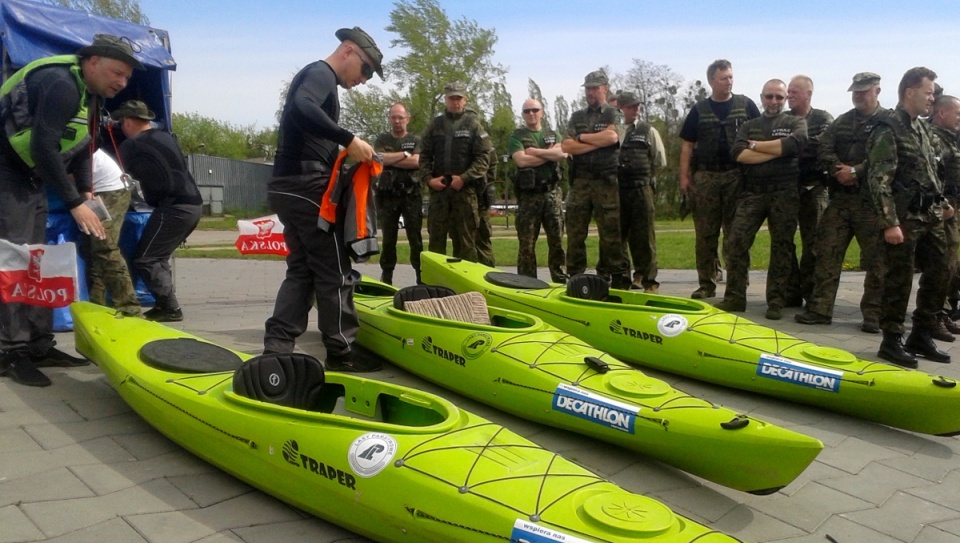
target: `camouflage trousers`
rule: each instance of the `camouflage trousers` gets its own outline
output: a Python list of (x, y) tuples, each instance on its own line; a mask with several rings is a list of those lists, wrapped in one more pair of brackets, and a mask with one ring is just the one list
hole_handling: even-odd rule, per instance
[(866, 272), (860, 304), (861, 313), (865, 321), (878, 322), (880, 317), (884, 263), (882, 256), (882, 234), (878, 217), (872, 206), (861, 193), (849, 193), (838, 190), (832, 193), (827, 207), (820, 222), (815, 248), (816, 262), (813, 277), (813, 289), (811, 297), (807, 298), (809, 311), (832, 317), (845, 255), (852, 239), (856, 238), (860, 249), (860, 266)]
[(785, 190), (760, 194), (751, 192), (744, 192), (740, 194), (727, 242), (729, 257), (727, 264), (728, 275), (724, 299), (728, 300), (745, 301), (750, 263), (750, 250), (763, 223), (766, 219), (770, 238), (770, 255), (766, 288), (766, 301), (769, 307), (785, 307), (785, 291), (795, 253), (794, 239), (797, 227), (798, 192), (795, 186)]
[(480, 220), (476, 238), (477, 261), (482, 264), (491, 267), (495, 267), (495, 259), (493, 247), (493, 236), (490, 212), (490, 207), (478, 208), (479, 221)]
[(883, 281), (884, 288), (881, 308), (880, 327), (884, 332), (903, 333), (905, 319), (913, 284), (915, 266), (921, 270), (915, 308), (912, 317), (914, 329), (931, 329), (935, 327), (937, 316), (946, 300), (949, 274), (945, 231), (943, 222), (925, 222), (914, 219), (901, 219), (900, 224), (905, 242), (895, 245), (883, 242), (886, 269)]
[(644, 289), (659, 285), (656, 279), (658, 271), (655, 228), (655, 191), (652, 185), (638, 187), (620, 190), (620, 224), (621, 234), (624, 239), (623, 248), (623, 258), (629, 267), (631, 261), (627, 254), (628, 247), (633, 266), (633, 281), (640, 281)]
[(87, 255), (88, 268), (89, 298), (91, 302), (106, 306), (108, 293), (114, 307), (126, 314), (139, 315), (141, 311), (139, 302), (127, 263), (118, 246), (118, 242), (131, 197), (129, 189), (118, 190), (98, 193), (113, 219), (104, 223), (106, 239), (100, 240), (93, 236), (82, 236), (82, 246)]
[(739, 191), (740, 171), (736, 169), (722, 172), (697, 171), (693, 177), (692, 194), (694, 205), (693, 215), (696, 239), (696, 263), (700, 288), (709, 292), (716, 292), (716, 285), (714, 279), (720, 266), (719, 241), (721, 230), (725, 236), (722, 251), (723, 261), (729, 265), (729, 246), (730, 229), (737, 204), (737, 196)]
[(382, 270), (391, 271), (395, 269), (397, 261), (397, 244), (399, 229), (399, 222), (402, 217), (410, 251), (410, 262), (414, 270), (420, 272), (420, 254), (423, 250), (422, 231), (422, 200), (419, 190), (411, 193), (394, 193), (378, 192), (376, 196), (377, 212), (383, 234), (379, 263)]
[(519, 193), (517, 198), (518, 204), (516, 219), (516, 225), (518, 241), (518, 257), (517, 270), (518, 274), (537, 278), (537, 265), (536, 247), (542, 226), (547, 238), (548, 256), (548, 268), (553, 282), (565, 282), (565, 254), (562, 243), (564, 225), (560, 190), (558, 186), (546, 192), (538, 193)]
[(428, 247), (431, 252), (445, 255), (448, 234), (453, 240), (453, 256), (471, 262), (478, 262), (476, 238), (480, 224), (480, 220), (476, 193), (472, 187), (465, 187), (458, 192), (448, 187), (441, 191), (431, 191), (428, 210), (428, 232), (429, 238)]
[(822, 218), (828, 203), (827, 188), (821, 185), (817, 185), (811, 188), (801, 187), (798, 211), (798, 225), (800, 233), (801, 247), (801, 256), (798, 262), (795, 256), (792, 266), (791, 273), (786, 292), (787, 299), (801, 298), (810, 301), (814, 287), (814, 272), (816, 264), (816, 246), (818, 233), (818, 225)]
[(585, 272), (587, 265), (586, 242), (591, 218), (596, 220), (599, 236), (599, 261), (596, 268), (598, 273), (606, 277), (625, 277), (628, 267), (623, 259), (619, 220), (619, 190), (616, 173), (606, 176), (593, 178), (579, 177), (574, 180), (567, 197), (566, 210), (566, 222), (568, 235), (567, 246), (567, 270), (570, 276)]
[[(948, 266), (950, 275), (950, 279), (948, 285), (947, 298), (952, 304), (960, 300), (960, 257), (958, 257), (958, 250), (960, 250), (960, 225), (958, 217), (955, 214), (951, 219), (944, 221), (945, 235), (947, 248)], [(951, 198), (950, 204), (957, 210), (958, 203)]]

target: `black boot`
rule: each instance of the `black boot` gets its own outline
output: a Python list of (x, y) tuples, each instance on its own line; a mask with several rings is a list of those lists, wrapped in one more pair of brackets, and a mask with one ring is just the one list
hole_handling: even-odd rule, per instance
[(916, 358), (905, 350), (902, 341), (902, 334), (894, 332), (884, 332), (884, 336), (879, 349), (878, 354), (879, 358), (900, 366), (914, 369), (918, 367), (918, 362)]
[(950, 363), (951, 359), (949, 354), (939, 349), (933, 340), (929, 329), (915, 327), (911, 332), (904, 345), (905, 350), (913, 354), (934, 362)]
[(383, 270), (381, 276), (380, 281), (387, 284), (392, 285), (393, 281), (393, 270)]

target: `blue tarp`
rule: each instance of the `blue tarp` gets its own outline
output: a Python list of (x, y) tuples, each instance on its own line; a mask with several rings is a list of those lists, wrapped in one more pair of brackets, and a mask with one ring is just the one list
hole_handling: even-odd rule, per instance
[(132, 99), (143, 100), (157, 115), (157, 122), (163, 122), (166, 130), (171, 129), (170, 86), (170, 71), (176, 70), (176, 63), (170, 53), (169, 34), (165, 31), (111, 18), (93, 15), (80, 11), (27, 0), (0, 0), (0, 38), (4, 52), (4, 75), (8, 75), (31, 61), (51, 55), (72, 54), (91, 43), (95, 34), (104, 33), (129, 38), (136, 48), (141, 50), (135, 55), (145, 65), (146, 71), (135, 71), (127, 88), (116, 97), (107, 102), (107, 109), (112, 110), (124, 101)]

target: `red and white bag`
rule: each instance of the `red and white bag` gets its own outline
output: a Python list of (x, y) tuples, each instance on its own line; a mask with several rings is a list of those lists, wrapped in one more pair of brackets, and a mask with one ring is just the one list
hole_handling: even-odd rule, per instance
[(277, 215), (268, 216), (249, 220), (237, 220), (238, 228), (240, 233), (235, 245), (241, 254), (272, 254), (286, 257), (289, 253), (283, 234), (284, 228)]
[(7, 303), (17, 303), (54, 308), (64, 307), (75, 301), (78, 290), (76, 246), (71, 242), (55, 245), (33, 244), (18, 245), (0, 238), (0, 299)]

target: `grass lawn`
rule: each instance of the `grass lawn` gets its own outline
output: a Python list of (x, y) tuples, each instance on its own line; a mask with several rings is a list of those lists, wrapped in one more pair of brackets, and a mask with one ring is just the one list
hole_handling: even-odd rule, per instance
[[(695, 240), (692, 221), (657, 221), (658, 266), (664, 269), (695, 269)], [(518, 244), (512, 216), (493, 216), (492, 220), (494, 227), (494, 249), (497, 266), (515, 266)], [(183, 258), (244, 258), (278, 260), (282, 257), (262, 255), (240, 255), (231, 244), (223, 246), (178, 249), (175, 256)], [(766, 230), (761, 230), (757, 235), (751, 254), (751, 269), (758, 270), (768, 269), (770, 236)], [(236, 217), (204, 218), (198, 229), (236, 231)], [(859, 269), (860, 251), (855, 239), (847, 252), (843, 269), (850, 270)], [(588, 268), (596, 265), (598, 258), (598, 237), (593, 233), (587, 240)], [(546, 266), (547, 258), (546, 237), (542, 232), (537, 245), (537, 261), (540, 266)], [(397, 249), (399, 264), (409, 264), (409, 247), (402, 237)], [(798, 231), (796, 238), (799, 258), (800, 239)], [(426, 244), (427, 234), (424, 225), (424, 238)], [(369, 262), (378, 262), (375, 257)], [(564, 249), (566, 249), (566, 238), (564, 238)], [(452, 250), (448, 241), (448, 251)]]

